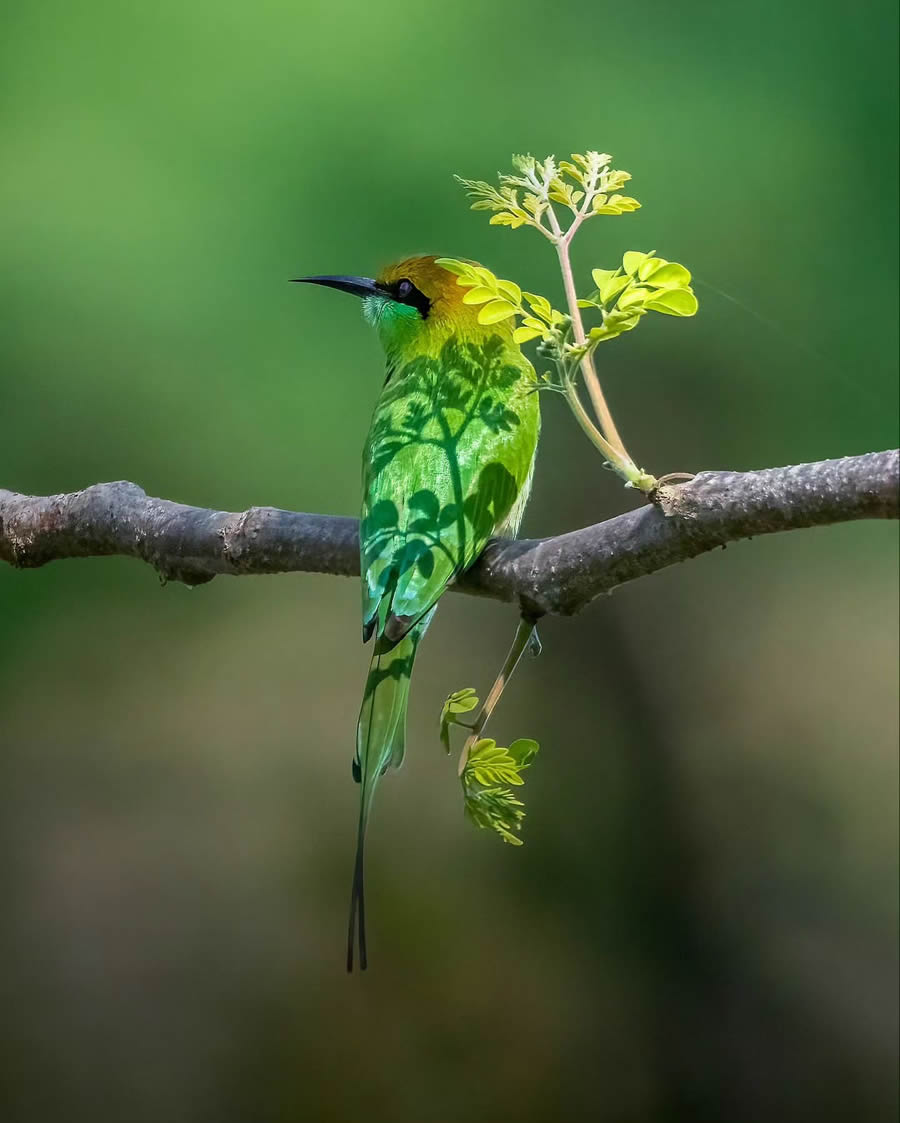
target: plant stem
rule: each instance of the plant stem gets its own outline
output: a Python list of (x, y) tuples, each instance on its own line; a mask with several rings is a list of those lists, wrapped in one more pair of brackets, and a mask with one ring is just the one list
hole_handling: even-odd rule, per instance
[(618, 452), (606, 439), (591, 419), (577, 392), (577, 388), (572, 378), (563, 373), (563, 380), (566, 398), (578, 422), (589, 439), (612, 465), (618, 462)]
[[(574, 225), (567, 234), (563, 233), (552, 207), (548, 211), (548, 218), (556, 239), (555, 243), (565, 291), (569, 314), (572, 321), (574, 342), (581, 347), (587, 343), (576, 291), (569, 252), (569, 235), (574, 229)], [(599, 383), (591, 356), (585, 356), (580, 364), (591, 399), (607, 441), (624, 457), (628, 457), (627, 451), (617, 430)]]
[[(646, 493), (655, 486), (656, 479), (638, 468), (627, 451), (616, 427), (598, 379), (591, 354), (586, 354), (579, 363), (600, 427), (600, 432), (591, 422), (574, 389), (567, 384), (566, 393), (580, 424), (594, 444), (602, 451), (612, 466), (628, 483)], [(583, 219), (585, 211), (583, 206), (565, 234), (553, 209), (550, 205), (547, 212), (561, 271), (569, 314), (572, 324), (573, 338), (576, 346), (585, 346), (587, 342), (576, 291), (569, 251), (571, 239)]]

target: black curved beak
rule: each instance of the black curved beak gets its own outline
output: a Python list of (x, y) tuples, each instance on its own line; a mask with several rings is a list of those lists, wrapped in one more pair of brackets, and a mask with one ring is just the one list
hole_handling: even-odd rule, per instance
[(375, 280), (363, 277), (336, 275), (317, 275), (308, 277), (292, 279), (295, 283), (310, 283), (329, 287), (361, 297), (374, 296), (380, 291)]

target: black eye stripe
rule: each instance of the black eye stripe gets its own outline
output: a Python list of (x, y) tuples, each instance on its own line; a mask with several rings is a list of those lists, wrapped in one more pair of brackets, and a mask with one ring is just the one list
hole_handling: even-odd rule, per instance
[(416, 308), (419, 312), (423, 319), (427, 318), (431, 305), (430, 300), (407, 278), (402, 278), (389, 286), (388, 290), (392, 298), (397, 301)]

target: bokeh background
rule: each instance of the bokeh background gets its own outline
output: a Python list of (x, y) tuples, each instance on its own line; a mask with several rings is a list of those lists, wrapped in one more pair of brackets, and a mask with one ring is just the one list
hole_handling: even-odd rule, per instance
[[(544, 656), (524, 667), (496, 715), (497, 737), (536, 736), (543, 751), (529, 778), (526, 845), (516, 851), (469, 827), (435, 731), (441, 700), (452, 689), (489, 682), (515, 626), (509, 607), (451, 597), (423, 645), (412, 696), (408, 764), (381, 787), (368, 847), (371, 970), (346, 977), (343, 951), (357, 796), (348, 765), (368, 653), (360, 646), (355, 582), (301, 575), (161, 587), (149, 568), (123, 559), (62, 562), (35, 572), (0, 571), (0, 1097), (8, 1122), (227, 1123), (233, 1121), (883, 1120), (895, 1117), (897, 1029), (897, 527), (865, 522), (743, 543), (624, 588), (575, 619), (543, 623)], [(886, 1), (740, 4), (475, 4), (46, 0), (4, 12), (0, 206), (0, 485), (36, 494), (129, 478), (154, 495), (231, 510), (262, 504), (319, 512), (356, 513), (361, 445), (381, 379), (379, 350), (351, 299), (286, 283), (303, 272), (362, 272), (415, 251), (470, 256), (540, 292), (558, 291), (550, 251), (534, 234), (496, 229), (468, 210), (451, 173), (490, 178), (512, 153), (606, 149), (632, 174), (641, 212), (588, 225), (575, 252), (582, 275), (631, 248), (654, 249), (694, 269), (702, 313), (690, 322), (657, 317), (602, 352), (602, 376), (631, 450), (652, 471), (761, 467), (891, 447), (896, 437), (896, 8)], [(551, 396), (526, 535), (545, 535), (606, 518), (633, 504)]]

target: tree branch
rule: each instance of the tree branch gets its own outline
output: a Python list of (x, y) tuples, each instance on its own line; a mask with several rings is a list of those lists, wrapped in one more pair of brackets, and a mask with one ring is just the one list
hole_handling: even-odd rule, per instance
[[(493, 540), (475, 565), (456, 582), (457, 590), (518, 603), (533, 614), (571, 614), (614, 587), (730, 542), (761, 534), (865, 518), (897, 518), (900, 511), (898, 450), (788, 467), (749, 472), (703, 472), (682, 486), (662, 488), (655, 502), (601, 523), (549, 539)], [(263, 574), (300, 571), (352, 576), (359, 574), (358, 523), (354, 518), (301, 514), (262, 506), (231, 514), (149, 497), (134, 483), (118, 482), (93, 485), (79, 492), (45, 497), (28, 496), (0, 489), (0, 559), (20, 568), (34, 568), (62, 558), (113, 555), (136, 557), (152, 565), (164, 579), (199, 585), (221, 574)]]

